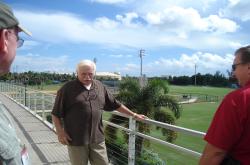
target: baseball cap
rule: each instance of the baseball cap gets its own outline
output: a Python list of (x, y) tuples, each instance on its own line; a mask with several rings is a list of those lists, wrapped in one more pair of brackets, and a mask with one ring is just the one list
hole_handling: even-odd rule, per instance
[(0, 2), (0, 29), (5, 29), (17, 26), (18, 27), (20, 31), (22, 31), (28, 35), (30, 36), (32, 35), (31, 32), (30, 32), (26, 29), (20, 25), (18, 19), (15, 17), (11, 8), (5, 4)]

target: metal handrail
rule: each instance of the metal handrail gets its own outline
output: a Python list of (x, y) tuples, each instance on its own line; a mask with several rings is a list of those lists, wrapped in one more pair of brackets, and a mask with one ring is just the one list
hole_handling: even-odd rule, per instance
[[(121, 126), (104, 120), (104, 123), (120, 129), (129, 133), (132, 133), (138, 136), (146, 139), (151, 140), (169, 147), (176, 149), (180, 151), (183, 151), (196, 157), (200, 157), (201, 155), (201, 153), (188, 149), (184, 147), (179, 146), (165, 141), (145, 134), (139, 132), (133, 131), (127, 128)], [(154, 125), (174, 131), (183, 133), (188, 134), (194, 136), (200, 137), (204, 137), (205, 133), (203, 132), (198, 131), (186, 128), (173, 125), (157, 121), (149, 119), (145, 119), (143, 120), (136, 120), (144, 123)], [(123, 114), (117, 111), (114, 111), (110, 113), (120, 116), (122, 116), (128, 118), (130, 118), (130, 116)]]

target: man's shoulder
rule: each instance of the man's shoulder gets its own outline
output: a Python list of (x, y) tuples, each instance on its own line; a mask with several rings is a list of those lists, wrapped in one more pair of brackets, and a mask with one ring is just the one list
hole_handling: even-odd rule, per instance
[(74, 88), (77, 84), (77, 80), (72, 80), (67, 82), (58, 90), (60, 91), (71, 90), (73, 86)]
[(232, 91), (225, 96), (227, 97), (240, 97), (244, 95), (249, 95), (250, 97), (250, 87), (243, 87), (238, 89), (237, 89), (233, 91)]
[(101, 81), (97, 80), (93, 80), (94, 84), (98, 86), (104, 87), (103, 83)]
[(61, 87), (64, 88), (65, 88), (73, 86), (76, 84), (77, 84), (77, 80), (72, 80), (67, 82)]

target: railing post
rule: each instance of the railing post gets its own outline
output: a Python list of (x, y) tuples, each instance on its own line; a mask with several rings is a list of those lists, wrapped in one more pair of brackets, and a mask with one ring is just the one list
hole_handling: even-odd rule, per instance
[(36, 115), (37, 113), (37, 93), (35, 91), (34, 98), (34, 109)]
[(19, 86), (19, 90), (18, 88), (19, 94), (19, 99), (18, 101), (21, 105), (22, 103), (22, 87)]
[(27, 97), (28, 101), (28, 102), (27, 106), (29, 107), (30, 110), (31, 108), (31, 104), (30, 106), (31, 102), (31, 99), (30, 101), (31, 97), (31, 93), (27, 91), (28, 99)]
[(24, 87), (24, 105), (27, 106), (27, 86), (25, 82)]
[[(129, 138), (128, 153), (128, 165), (135, 165), (135, 133), (134, 135), (132, 131), (130, 134), (129, 132)], [(136, 131), (136, 120), (133, 119), (135, 118), (129, 117), (129, 129), (133, 131)]]
[(22, 89), (22, 100), (21, 104), (25, 105), (26, 94), (26, 90), (25, 87), (20, 88)]
[(42, 115), (43, 121), (47, 120), (45, 118), (45, 97), (43, 92), (42, 95)]

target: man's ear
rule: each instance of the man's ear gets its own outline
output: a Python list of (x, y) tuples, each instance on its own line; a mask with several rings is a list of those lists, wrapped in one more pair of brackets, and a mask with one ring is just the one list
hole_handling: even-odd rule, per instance
[(0, 52), (1, 54), (6, 53), (8, 52), (7, 47), (7, 40), (8, 34), (7, 33), (9, 32), (5, 29), (1, 30), (0, 31)]

